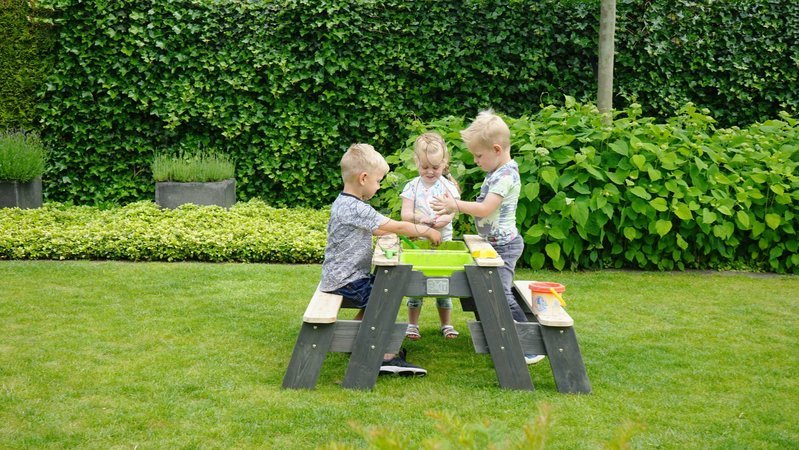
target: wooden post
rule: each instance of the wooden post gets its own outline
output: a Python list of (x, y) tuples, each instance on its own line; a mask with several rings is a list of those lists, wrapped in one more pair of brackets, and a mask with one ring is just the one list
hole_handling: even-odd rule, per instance
[(372, 389), (375, 385), (386, 348), (386, 343), (390, 342), (391, 336), (395, 329), (395, 324), (400, 304), (404, 294), (404, 290), (410, 280), (411, 270), (411, 265), (400, 265), (396, 266), (376, 266), (376, 279), (364, 315), (360, 328), (356, 336), (350, 359), (342, 386), (346, 388), (361, 389)]
[(509, 308), (500, 276), (496, 267), (480, 267), (466, 264), (465, 269), (479, 315), (489, 352), (495, 367), (500, 386), (505, 389), (534, 390), (529, 371), (526, 364), (514, 321)]
[(602, 121), (604, 125), (609, 126), (612, 121), (611, 111), (612, 109), (613, 81), (614, 59), (615, 45), (614, 46), (615, 32), (616, 0), (601, 0), (600, 25), (598, 59), (598, 82), (597, 105), (600, 112), (603, 116)]
[(302, 326), (283, 380), (283, 388), (300, 389), (313, 389), (316, 385), (324, 360), (330, 348), (336, 323), (330, 323), (320, 324), (303, 322)]

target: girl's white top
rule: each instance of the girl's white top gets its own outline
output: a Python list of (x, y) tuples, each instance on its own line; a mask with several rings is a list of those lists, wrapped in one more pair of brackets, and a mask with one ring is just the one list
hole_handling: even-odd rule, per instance
[[(453, 183), (442, 175), (432, 186), (426, 187), (419, 176), (414, 178), (405, 185), (401, 194), (401, 198), (412, 200), (414, 203), (414, 214), (418, 216), (429, 217), (435, 215), (430, 205), (430, 201), (436, 196), (441, 196), (448, 194), (454, 198), (459, 199), (460, 197), (458, 190)], [(452, 240), (452, 224), (451, 222), (439, 230), (442, 236), (442, 241), (447, 241)]]

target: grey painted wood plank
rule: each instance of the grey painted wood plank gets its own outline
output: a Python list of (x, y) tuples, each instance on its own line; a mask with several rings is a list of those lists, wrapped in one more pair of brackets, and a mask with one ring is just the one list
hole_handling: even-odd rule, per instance
[(500, 385), (504, 389), (534, 390), (530, 374), (524, 359), (522, 349), (497, 269), (493, 267), (482, 267), (467, 265), (465, 269), (486, 340)]
[(418, 296), (422, 297), (427, 296), (427, 278), (449, 278), (449, 292), (446, 296), (460, 298), (473, 296), (469, 287), (468, 280), (464, 271), (454, 271), (450, 277), (427, 277), (422, 272), (416, 271), (411, 272), (410, 280), (405, 288), (405, 296)]
[(474, 312), (477, 320), (479, 320), (479, 315), (477, 311), (475, 303), (473, 298), (460, 298), (461, 306), (462, 310), (466, 312)]
[(376, 277), (373, 289), (364, 314), (362, 324), (356, 336), (349, 363), (342, 384), (344, 388), (361, 389), (371, 389), (375, 385), (384, 353), (382, 343), (390, 341), (400, 304), (411, 273), (411, 265), (399, 265), (394, 267), (382, 266), (376, 267)]
[[(544, 345), (540, 330), (540, 324), (529, 322), (527, 323), (516, 323), (516, 329), (519, 336), (519, 341), (524, 354), (546, 354), (546, 349)], [(467, 324), (469, 328), (474, 348), (477, 353), (489, 353), (489, 349), (486, 341), (481, 322), (477, 321), (468, 321)]]
[[(332, 341), (329, 352), (341, 352), (343, 353), (352, 352), (357, 334), (362, 321), (352, 320), (339, 320), (333, 332)], [(396, 323), (392, 332), (390, 341), (388, 341), (383, 349), (383, 353), (398, 353), (404, 340), (407, 327), (407, 323)]]
[(573, 327), (555, 327), (541, 326), (541, 333), (555, 380), (558, 391), (564, 393), (591, 393), (591, 386), (586, 371)]
[(331, 344), (335, 323), (327, 324), (317, 324), (303, 323), (283, 380), (283, 388), (302, 389), (314, 389), (324, 360)]

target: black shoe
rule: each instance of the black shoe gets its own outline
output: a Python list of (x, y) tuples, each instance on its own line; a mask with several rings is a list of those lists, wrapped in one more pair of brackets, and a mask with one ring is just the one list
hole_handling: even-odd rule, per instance
[(379, 373), (381, 375), (397, 374), (397, 375), (406, 377), (411, 376), (417, 376), (421, 377), (427, 375), (427, 370), (409, 363), (404, 358), (405, 352), (403, 348), (399, 355), (389, 360), (384, 360), (381, 365)]

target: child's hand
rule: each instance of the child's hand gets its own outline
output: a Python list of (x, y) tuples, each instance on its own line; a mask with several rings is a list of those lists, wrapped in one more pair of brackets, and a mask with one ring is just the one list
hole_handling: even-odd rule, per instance
[(428, 228), (422, 236), (426, 238), (435, 246), (439, 245), (441, 242), (441, 233), (433, 228)]
[(427, 216), (429, 217), (424, 217), (419, 220), (419, 223), (424, 225), (433, 226), (434, 226), (437, 217), (435, 216)]
[(448, 225), (452, 221), (449, 219), (450, 215), (444, 216), (439, 215), (430, 218), (430, 224), (433, 228), (440, 229)]
[(442, 196), (436, 196), (430, 201), (430, 205), (434, 212), (440, 215), (450, 214), (457, 211), (457, 207), (456, 200), (447, 193)]

